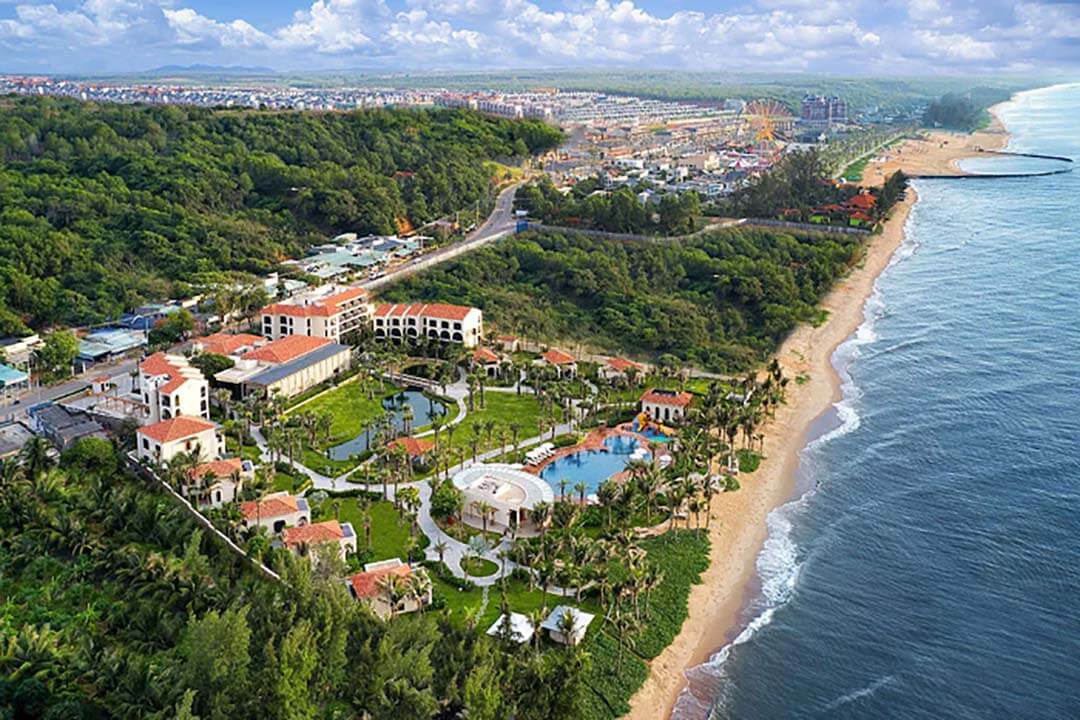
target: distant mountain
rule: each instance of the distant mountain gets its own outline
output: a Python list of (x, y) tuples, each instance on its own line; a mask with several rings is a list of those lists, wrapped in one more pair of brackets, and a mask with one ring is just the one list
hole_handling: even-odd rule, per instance
[(239, 66), (233, 65), (225, 66), (201, 64), (193, 64), (191, 65), (165, 65), (145, 71), (140, 74), (147, 75), (207, 74), (230, 75), (273, 75), (278, 73), (273, 68), (258, 66)]

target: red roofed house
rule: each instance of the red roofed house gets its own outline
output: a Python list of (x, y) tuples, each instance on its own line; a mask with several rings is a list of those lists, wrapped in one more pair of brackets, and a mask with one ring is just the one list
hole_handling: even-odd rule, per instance
[(340, 523), (336, 520), (328, 520), (321, 522), (292, 527), (286, 527), (282, 532), (282, 542), (285, 547), (296, 554), (313, 551), (317, 546), (325, 544), (333, 544), (337, 546), (340, 558), (344, 560), (349, 552), (355, 553), (357, 549), (357, 536), (349, 522)]
[(554, 368), (557, 374), (560, 379), (572, 378), (576, 376), (577, 370), (577, 366), (576, 359), (571, 355), (561, 350), (555, 348), (551, 348), (542, 355), (538, 363), (544, 365)]
[(238, 355), (266, 344), (267, 340), (262, 336), (245, 333), (232, 334), (220, 332), (193, 340), (192, 346), (195, 351), (229, 356)]
[(184, 494), (193, 500), (200, 507), (218, 507), (225, 503), (234, 502), (239, 491), (242, 487), (244, 481), (252, 479), (254, 475), (252, 464), (239, 458), (229, 458), (201, 464), (192, 469), (189, 473), (191, 481), (184, 489)]
[(598, 375), (602, 378), (609, 381), (633, 379), (634, 382), (639, 381), (645, 373), (645, 367), (640, 364), (621, 357), (613, 357), (608, 359), (598, 367)]
[(265, 307), (260, 311), (262, 332), (267, 338), (278, 339), (291, 335), (303, 335), (325, 338), (339, 343), (348, 334), (367, 328), (370, 322), (371, 310), (368, 292), (362, 288), (326, 285)]
[(869, 193), (860, 193), (847, 200), (846, 205), (850, 208), (866, 212), (871, 210), (876, 206), (877, 198), (873, 195)]
[(350, 367), (352, 354), (350, 348), (326, 338), (303, 335), (287, 335), (234, 358), (234, 366), (215, 375), (215, 381), (233, 389), (234, 397), (245, 398), (253, 393), (268, 396), (278, 393), (287, 398), (301, 393), (342, 373)]
[(218, 459), (221, 444), (218, 432), (220, 428), (214, 423), (200, 418), (181, 415), (170, 419), (143, 426), (136, 430), (136, 452), (139, 459), (145, 459), (155, 463), (167, 463), (180, 454), (198, 453), (199, 460), (208, 463)]
[(194, 367), (183, 356), (158, 352), (148, 356), (140, 362), (137, 389), (146, 408), (145, 415), (149, 422), (155, 423), (181, 415), (209, 418), (209, 384), (200, 370)]
[(519, 352), (521, 348), (521, 341), (516, 335), (500, 335), (496, 337), (496, 343), (500, 348), (504, 352), (512, 353)]
[(422, 464), (426, 462), (428, 455), (434, 446), (434, 442), (425, 438), (416, 438), (408, 436), (404, 436), (393, 440), (387, 444), (387, 448), (402, 448), (414, 464)]
[(431, 604), (432, 600), (431, 583), (424, 569), (419, 567), (415, 568), (397, 558), (366, 564), (363, 572), (353, 575), (345, 580), (351, 595), (359, 601), (367, 603), (374, 613), (385, 620), (399, 614), (415, 612)]
[(478, 308), (444, 304), (411, 303), (407, 304), (376, 304), (373, 314), (373, 325), (376, 338), (405, 339), (425, 337), (442, 341), (460, 343), (469, 348), (476, 347), (480, 342), (483, 332), (482, 312)]
[(645, 392), (640, 399), (641, 411), (649, 415), (654, 421), (665, 423), (682, 421), (693, 398), (691, 393), (672, 390), (654, 388)]
[(481, 369), (489, 377), (497, 377), (501, 368), (502, 360), (500, 356), (490, 349), (485, 347), (478, 347), (473, 353), (471, 360), (471, 366), (475, 369)]
[(267, 495), (257, 501), (243, 502), (241, 506), (245, 527), (261, 526), (274, 533), (280, 533), (288, 526), (304, 526), (310, 522), (310, 510), (306, 499), (293, 496), (283, 491)]

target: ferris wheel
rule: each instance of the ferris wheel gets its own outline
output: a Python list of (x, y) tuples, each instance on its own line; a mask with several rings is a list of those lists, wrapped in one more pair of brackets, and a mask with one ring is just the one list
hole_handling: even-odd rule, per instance
[(786, 106), (774, 99), (760, 99), (752, 101), (746, 105), (743, 114), (756, 143), (773, 143), (778, 139), (778, 135), (790, 129), (794, 119)]

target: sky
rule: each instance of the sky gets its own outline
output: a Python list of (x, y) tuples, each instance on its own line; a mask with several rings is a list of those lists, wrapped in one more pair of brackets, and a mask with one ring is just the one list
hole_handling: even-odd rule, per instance
[(379, 71), (434, 69), (606, 68), (813, 72), (853, 75), (992, 74), (1057, 74), (1080, 76), (1080, 3), (1075, 0), (1026, 1), (980, 0), (771, 0), (663, 2), (656, 0), (301, 0), (0, 0), (0, 72), (89, 74), (138, 71), (169, 64), (245, 65), (292, 71), (347, 69)]

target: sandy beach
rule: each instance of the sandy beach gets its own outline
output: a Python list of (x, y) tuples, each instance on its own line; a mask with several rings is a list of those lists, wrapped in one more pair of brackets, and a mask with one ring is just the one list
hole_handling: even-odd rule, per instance
[[(877, 279), (904, 238), (905, 223), (917, 196), (911, 189), (906, 199), (896, 206), (880, 234), (871, 237), (861, 263), (829, 293), (822, 304), (829, 314), (827, 322), (817, 327), (802, 325), (783, 344), (777, 353), (788, 377), (805, 379), (790, 384), (788, 401), (765, 427), (767, 457), (755, 474), (743, 478), (741, 491), (719, 495), (713, 504), (711, 562), (701, 584), (693, 587), (689, 600), (689, 615), (675, 641), (651, 663), (649, 678), (631, 700), (630, 720), (654, 720), (668, 717), (686, 683), (684, 671), (705, 661), (739, 632), (739, 616), (755, 573), (755, 562), (767, 536), (767, 513), (793, 497), (799, 456), (813, 422), (840, 399), (840, 382), (830, 361), (837, 347), (853, 334), (864, 319), (864, 304)], [(1009, 140), (1007, 132), (996, 116), (988, 129), (969, 135), (935, 131), (890, 149), (864, 172), (864, 184), (880, 184), (885, 177), (899, 168), (910, 174), (963, 174), (957, 162), (985, 150), (1003, 149)]]
[(960, 160), (979, 156), (981, 152), (1000, 150), (1006, 146), (1009, 135), (992, 108), (991, 113), (991, 125), (984, 130), (969, 134), (944, 131), (928, 131), (920, 139), (908, 139), (900, 144), (882, 151), (877, 162), (870, 163), (864, 171), (860, 184), (864, 186), (880, 186), (887, 176), (900, 169), (910, 175), (965, 175), (959, 164)]

